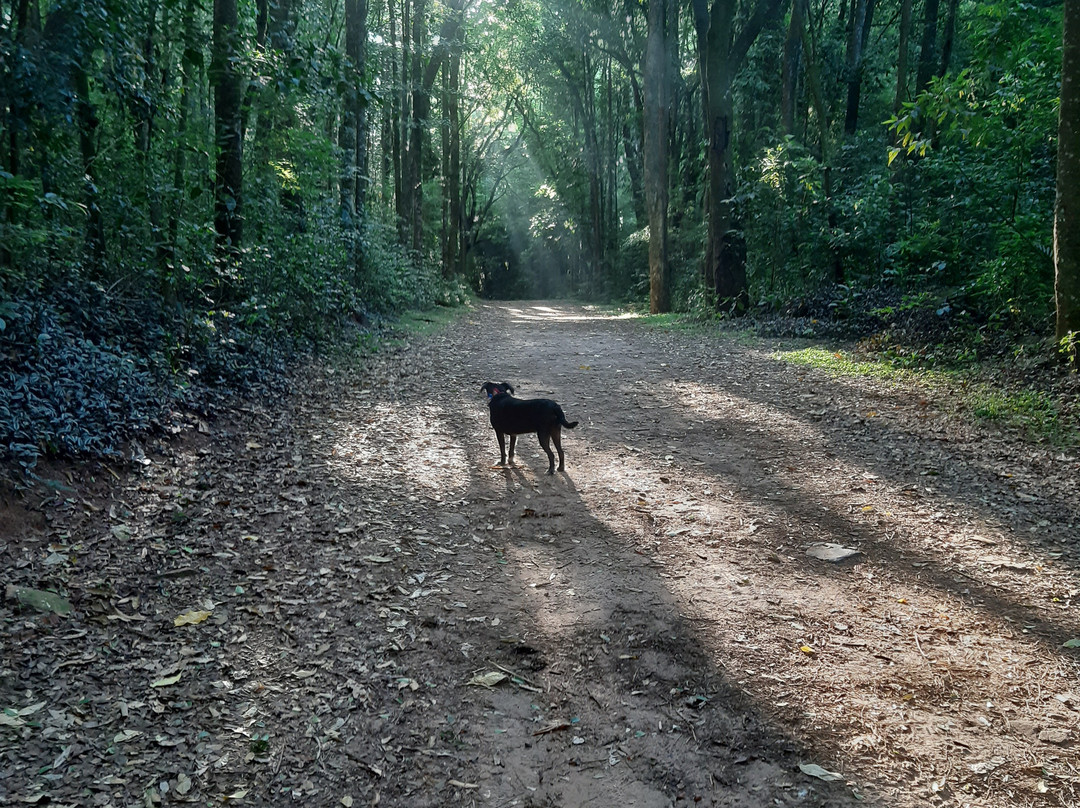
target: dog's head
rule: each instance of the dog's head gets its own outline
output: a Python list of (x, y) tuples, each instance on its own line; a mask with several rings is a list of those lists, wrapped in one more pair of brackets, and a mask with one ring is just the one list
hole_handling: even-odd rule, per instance
[(505, 394), (513, 394), (514, 390), (512, 386), (507, 382), (498, 383), (486, 382), (481, 386), (481, 392), (486, 393), (487, 397), (491, 399), (498, 395)]

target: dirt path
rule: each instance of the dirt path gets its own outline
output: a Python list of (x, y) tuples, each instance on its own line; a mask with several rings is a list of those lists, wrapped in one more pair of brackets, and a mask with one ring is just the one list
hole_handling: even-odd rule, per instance
[[(1078, 652), (1061, 646), (1079, 634), (1076, 459), (940, 415), (923, 393), (876, 381), (840, 380), (778, 362), (768, 350), (723, 338), (649, 330), (636, 322), (565, 305), (483, 305), (448, 330), (373, 361), (362, 374), (312, 368), (296, 400), (209, 430), (113, 489), (61, 489), (42, 515), (9, 508), (0, 546), (4, 583), (66, 592), (75, 610), (66, 618), (0, 605), (0, 803), (113, 806), (229, 801), (258, 805), (509, 806), (1080, 805)], [(525, 397), (554, 397), (580, 426), (564, 436), (568, 473), (551, 477), (535, 440), (521, 439), (517, 467), (502, 470), (478, 385), (506, 379)], [(841, 564), (810, 558), (806, 549), (828, 541), (860, 552)], [(810, 763), (843, 776), (831, 783), (802, 771)], [(202, 621), (175, 627), (177, 615), (209, 611)]]

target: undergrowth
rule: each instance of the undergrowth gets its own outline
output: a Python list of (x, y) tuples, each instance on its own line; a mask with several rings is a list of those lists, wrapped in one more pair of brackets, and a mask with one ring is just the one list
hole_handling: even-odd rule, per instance
[[(253, 251), (228, 278), (228, 294), (211, 268), (181, 276), (174, 305), (167, 305), (152, 285), (134, 286), (91, 280), (81, 267), (46, 265), (19, 270), (0, 269), (0, 428), (0, 476), (15, 482), (32, 477), (42, 458), (119, 461), (142, 454), (137, 439), (167, 431), (177, 419), (177, 410), (211, 415), (237, 396), (278, 395), (288, 387), (288, 365), (300, 355), (337, 346), (347, 331), (356, 347), (376, 349), (389, 338), (387, 328), (405, 310), (460, 306), (469, 297), (460, 283), (444, 281), (437, 269), (418, 265), (397, 246), (390, 231), (372, 226), (365, 234), (365, 258), (358, 272), (328, 232), (306, 234), (290, 252)], [(298, 248), (309, 251), (308, 263), (302, 262)]]

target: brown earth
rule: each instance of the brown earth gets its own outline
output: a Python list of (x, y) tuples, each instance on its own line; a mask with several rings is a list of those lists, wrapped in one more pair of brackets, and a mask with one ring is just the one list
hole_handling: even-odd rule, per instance
[[(66, 618), (4, 600), (0, 619), (0, 803), (96, 806), (199, 804), (444, 806), (1007, 806), (1080, 804), (1078, 652), (1062, 644), (1078, 636), (1077, 457), (971, 423), (933, 393), (879, 380), (838, 378), (782, 362), (754, 340), (650, 329), (639, 321), (564, 304), (481, 305), (447, 329), (367, 360), (362, 370), (320, 364), (303, 370), (295, 398), (195, 430), (137, 473), (91, 484), (85, 475), (62, 479), (39, 507), (9, 501), (0, 520), (0, 568), (4, 584), (59, 591), (73, 603)], [(568, 471), (550, 478), (536, 440), (521, 438), (517, 466), (502, 469), (479, 386), (485, 380), (513, 382), (520, 397), (555, 397), (580, 427), (564, 434)], [(807, 555), (817, 543), (837, 543), (860, 554), (837, 564)]]

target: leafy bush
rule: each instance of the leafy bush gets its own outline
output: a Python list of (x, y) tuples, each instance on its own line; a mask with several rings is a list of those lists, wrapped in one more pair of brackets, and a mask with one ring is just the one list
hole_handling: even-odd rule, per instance
[(6, 462), (14, 462), (25, 471), (32, 470), (40, 456), (118, 457), (123, 454), (124, 442), (156, 422), (166, 400), (162, 375), (152, 367), (153, 360), (121, 346), (113, 336), (100, 333), (102, 329), (85, 329), (52, 301), (21, 298), (5, 304), (0, 350), (10, 360), (0, 371), (0, 453)]

